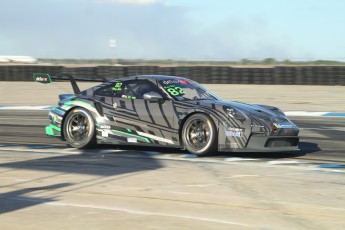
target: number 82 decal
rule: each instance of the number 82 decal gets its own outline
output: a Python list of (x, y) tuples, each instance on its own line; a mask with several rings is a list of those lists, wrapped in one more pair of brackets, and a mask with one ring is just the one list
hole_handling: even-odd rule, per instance
[(182, 88), (180, 87), (170, 87), (168, 88), (167, 89), (167, 90), (169, 93), (170, 94), (173, 96), (185, 95), (183, 94), (185, 94)]

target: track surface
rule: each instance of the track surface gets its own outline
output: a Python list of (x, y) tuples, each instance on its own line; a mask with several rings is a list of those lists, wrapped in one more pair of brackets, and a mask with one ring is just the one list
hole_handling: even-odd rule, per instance
[[(286, 158), (286, 157), (302, 159), (341, 162), (345, 162), (345, 118), (337, 117), (333, 118), (321, 117), (292, 117), (291, 120), (297, 124), (301, 129), (300, 152), (284, 153), (285, 154), (273, 153), (229, 153), (221, 154), (216, 157), (257, 157), (265, 159), (276, 158)], [(44, 131), (44, 126), (48, 124), (47, 111), (14, 111), (0, 111), (0, 144), (9, 143), (14, 143), (28, 145), (53, 145), (59, 147), (67, 147), (65, 142), (55, 138), (47, 137)], [(186, 153), (176, 149), (148, 148), (144, 148), (148, 151), (154, 151), (181, 154)], [(101, 148), (116, 148), (116, 146), (101, 146)], [(122, 146), (120, 147), (128, 150), (128, 147)], [(131, 149), (136, 150), (133, 146)]]
[[(291, 118), (302, 128), (301, 137), (301, 153), (275, 154), (253, 153), (225, 154), (208, 158), (191, 158), (186, 152), (173, 149), (149, 148), (134, 148), (110, 146), (101, 146), (102, 149), (83, 152), (66, 147), (65, 143), (53, 138), (49, 138), (44, 135), (44, 125), (48, 122), (45, 111), (0, 111), (0, 229), (170, 229), (345, 229), (345, 172), (340, 169), (333, 169), (318, 167), (322, 165), (344, 165), (345, 133), (345, 118)], [(9, 146), (10, 142), (19, 146)]]

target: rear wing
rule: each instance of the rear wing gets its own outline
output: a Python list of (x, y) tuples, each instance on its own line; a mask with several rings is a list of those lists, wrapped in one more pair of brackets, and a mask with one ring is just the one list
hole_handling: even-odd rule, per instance
[(66, 73), (62, 73), (58, 75), (54, 76), (50, 76), (49, 74), (45, 73), (34, 73), (33, 76), (33, 80), (40, 83), (47, 84), (48, 84), (54, 81), (51, 80), (66, 81), (70, 81), (72, 87), (74, 92), (74, 94), (80, 94), (81, 91), (80, 90), (76, 82), (76, 81), (93, 82), (105, 82), (109, 81), (104, 77), (101, 77), (97, 79), (91, 78), (80, 77), (76, 78), (74, 77), (70, 74)]

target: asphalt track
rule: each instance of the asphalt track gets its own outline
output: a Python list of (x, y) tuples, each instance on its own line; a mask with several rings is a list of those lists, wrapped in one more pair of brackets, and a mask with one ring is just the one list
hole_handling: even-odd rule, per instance
[(0, 229), (91, 229), (250, 229), (345, 229), (345, 140), (345, 118), (315, 117), (290, 117), (301, 129), (301, 151), (289, 153), (233, 153), (221, 154), (211, 157), (196, 158), (187, 152), (175, 149), (116, 146), (102, 146), (98, 149), (83, 151), (67, 147), (64, 142), (45, 136), (44, 127), (47, 123), (47, 111), (28, 111), (2, 110), (0, 116)]
[[(288, 158), (309, 160), (313, 160), (345, 163), (345, 117), (291, 117), (289, 118), (301, 128), (300, 136), (301, 136), (299, 148), (302, 149), (298, 152), (284, 153), (220, 153), (215, 157), (232, 157), (253, 158), (251, 157), (266, 159)], [(67, 147), (66, 143), (56, 138), (46, 137), (44, 130), (44, 126), (48, 124), (47, 111), (35, 111), (5, 110), (0, 112), (0, 144), (18, 144), (32, 146), (43, 146), (52, 145), (60, 148)], [(180, 154), (187, 153), (178, 149), (156, 148), (144, 148), (148, 151), (154, 151), (162, 153), (167, 152), (171, 154)], [(136, 148), (123, 146), (112, 146), (102, 145), (99, 149), (110, 149), (123, 148), (136, 150)]]

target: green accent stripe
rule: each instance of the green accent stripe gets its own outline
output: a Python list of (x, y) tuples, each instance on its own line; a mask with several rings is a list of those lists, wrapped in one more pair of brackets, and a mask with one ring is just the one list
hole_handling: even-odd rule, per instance
[(52, 124), (51, 124), (48, 126), (55, 130), (59, 132), (61, 132), (61, 128), (56, 126)]
[(127, 129), (128, 132), (132, 132), (132, 130), (131, 129)]
[(127, 135), (132, 136), (139, 138), (144, 139), (146, 142), (151, 143), (149, 139), (148, 138), (133, 134), (127, 133), (122, 131), (116, 130), (111, 130), (111, 131)]
[[(51, 124), (47, 126), (46, 125), (45, 130), (46, 134), (50, 136), (61, 136), (61, 128), (58, 127)], [(58, 132), (56, 135), (55, 132)]]
[(91, 104), (84, 101), (76, 100), (70, 100), (72, 101), (68, 101), (63, 104), (66, 105), (72, 105), (76, 103), (79, 103), (84, 105), (87, 106), (93, 107)]
[(71, 108), (72, 108), (72, 106), (66, 105), (64, 104), (62, 107), (62, 108), (67, 110)]
[(53, 111), (56, 111), (61, 113), (65, 113), (65, 111), (60, 109), (56, 107), (52, 108)]

